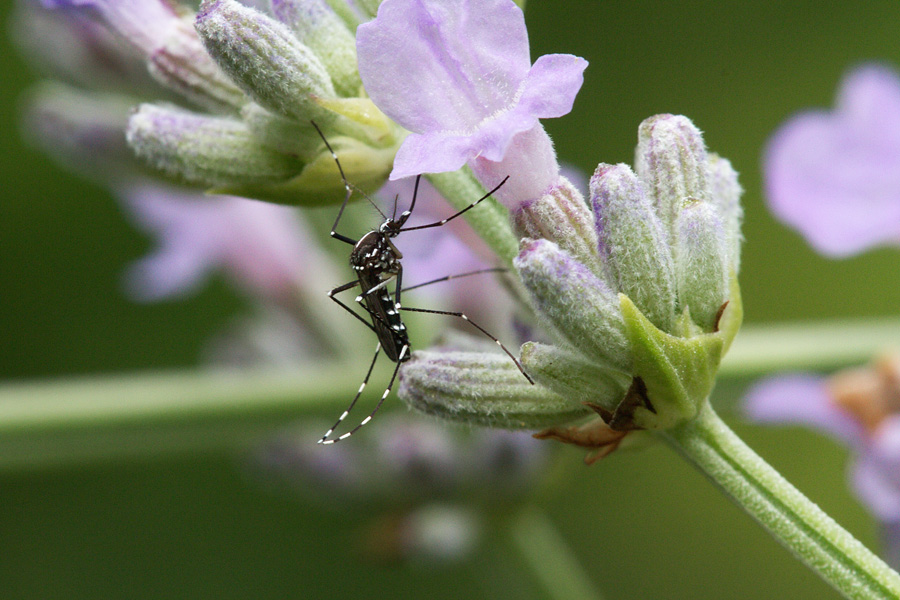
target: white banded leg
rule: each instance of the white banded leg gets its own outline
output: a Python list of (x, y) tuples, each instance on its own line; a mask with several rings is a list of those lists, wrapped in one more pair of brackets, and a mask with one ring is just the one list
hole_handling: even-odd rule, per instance
[(376, 362), (381, 349), (380, 341), (376, 346), (375, 352), (372, 361), (364, 379), (359, 388), (354, 398), (347, 408), (343, 412), (337, 421), (321, 438), (317, 443), (327, 445), (339, 441), (348, 437), (360, 427), (358, 426), (349, 433), (344, 434), (334, 440), (329, 438), (335, 430), (349, 414), (352, 410), (363, 392), (368, 382)]
[[(409, 346), (404, 344), (399, 355), (398, 360), (388, 385), (375, 407), (368, 416), (363, 419), (356, 427), (334, 439), (328, 439), (330, 435), (334, 430), (349, 413), (353, 407), (363, 390), (368, 380), (375, 362), (374, 360), (359, 391), (351, 404), (348, 408), (341, 416), (337, 423), (323, 437), (319, 442), (322, 444), (332, 444), (347, 439), (372, 420), (390, 393), (401, 365), (406, 358), (409, 351)], [(378, 350), (381, 346), (379, 342)]]

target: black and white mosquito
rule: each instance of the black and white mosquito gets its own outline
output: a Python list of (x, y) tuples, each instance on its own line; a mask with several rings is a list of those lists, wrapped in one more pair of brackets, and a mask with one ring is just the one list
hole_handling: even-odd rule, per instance
[[(402, 232), (439, 227), (458, 217), (492, 195), (506, 182), (508, 176), (489, 192), (465, 208), (445, 219), (428, 224), (404, 228), (415, 207), (421, 175), (416, 177), (413, 195), (409, 208), (396, 217), (396, 197), (392, 214), (389, 218), (377, 208), (384, 219), (378, 229), (370, 231), (357, 240), (338, 233), (337, 228), (352, 193), (353, 186), (347, 180), (337, 155), (316, 123), (312, 122), (335, 161), (346, 190), (346, 194), (330, 232), (331, 237), (353, 246), (349, 259), (350, 265), (356, 273), (357, 279), (330, 290), (328, 296), (374, 332), (378, 341), (372, 361), (356, 395), (335, 423), (317, 443), (330, 444), (347, 439), (372, 419), (391, 391), (402, 363), (411, 357), (410, 343), (405, 325), (400, 315), (400, 310), (458, 317), (466, 321), (492, 340), (506, 353), (530, 383), (534, 383), (513, 354), (494, 336), (469, 318), (465, 313), (401, 306), (401, 293), (412, 289), (461, 277), (488, 272), (505, 271), (500, 268), (486, 269), (443, 277), (402, 289), (402, 255), (390, 240)], [(353, 409), (364, 391), (381, 351), (396, 364), (388, 385), (371, 413), (351, 430), (336, 437), (331, 436)], [(369, 315), (369, 321), (335, 296), (340, 293), (357, 287), (361, 290), (354, 300)], [(374, 206), (374, 202), (363, 194)], [(390, 285), (394, 288), (392, 297)]]

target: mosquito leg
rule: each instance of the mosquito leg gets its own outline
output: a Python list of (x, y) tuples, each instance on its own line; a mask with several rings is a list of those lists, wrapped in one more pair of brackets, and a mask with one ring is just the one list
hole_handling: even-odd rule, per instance
[(328, 445), (347, 438), (351, 435), (372, 418), (372, 414), (368, 417), (359, 425), (351, 431), (342, 435), (335, 439), (330, 439), (331, 435), (335, 430), (349, 414), (354, 407), (364, 390), (368, 382), (381, 349), (380, 341), (377, 345), (372, 361), (364, 379), (357, 392), (353, 400), (341, 415), (337, 421), (321, 438), (317, 443)]
[(488, 198), (501, 187), (502, 187), (509, 178), (507, 175), (501, 182), (486, 194), (468, 206), (447, 218), (429, 224), (405, 228), (398, 230), (398, 233), (401, 232), (417, 230), (441, 226), (454, 219), (460, 216), (480, 203)]
[(400, 353), (398, 361), (394, 369), (392, 376), (388, 385), (372, 412), (355, 427), (351, 430), (333, 439), (326, 439), (346, 416), (352, 408), (363, 389), (368, 379), (374, 365), (374, 359), (364, 382), (357, 396), (339, 420), (337, 424), (321, 439), (319, 443), (326, 444), (330, 444), (347, 439), (372, 420), (390, 393), (398, 373), (401, 364), (406, 360), (409, 349), (409, 345), (404, 345)]
[(531, 384), (535, 384), (533, 380), (526, 372), (516, 357), (494, 336), (482, 327), (470, 319), (464, 313), (429, 309), (404, 307), (401, 310), (409, 311), (459, 317), (466, 321), (492, 340), (510, 357), (522, 374)]
[(367, 327), (374, 332), (375, 330), (372, 324), (367, 321), (351, 308), (336, 297), (336, 294), (351, 289), (360, 285), (360, 281), (356, 280), (342, 285), (330, 290), (327, 294), (330, 299), (331, 299), (363, 323)]

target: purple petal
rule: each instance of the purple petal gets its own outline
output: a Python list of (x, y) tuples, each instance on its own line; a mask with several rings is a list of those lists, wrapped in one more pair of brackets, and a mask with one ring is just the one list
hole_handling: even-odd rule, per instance
[(502, 160), (497, 162), (481, 157), (476, 157), (470, 164), (477, 178), (489, 189), (494, 187), (508, 175), (510, 178), (493, 196), (512, 211), (517, 210), (518, 206), (530, 200), (538, 198), (558, 182), (559, 167), (551, 140), (541, 125), (537, 124), (530, 129), (517, 134), (509, 140), (508, 151)]
[[(431, 173), (453, 171), (462, 167), (470, 160), (486, 160), (498, 163), (503, 161), (517, 134), (540, 128), (537, 118), (527, 112), (527, 108), (517, 105), (514, 110), (503, 113), (496, 118), (483, 122), (479, 128), (473, 132), (463, 135), (453, 131), (439, 131), (422, 134), (409, 134), (397, 154), (391, 180), (423, 173)], [(557, 173), (555, 154), (546, 134), (537, 133), (524, 139), (539, 142), (546, 137), (545, 147), (549, 149), (549, 154), (540, 146), (533, 146), (520, 140), (522, 146), (516, 154), (527, 154), (517, 160), (543, 161), (550, 157), (552, 164), (546, 167)], [(514, 173), (532, 176), (533, 170), (507, 171), (506, 174)], [(544, 181), (538, 194), (556, 180)]]
[(469, 136), (449, 134), (442, 132), (423, 134), (411, 134), (406, 138), (395, 156), (394, 167), (390, 176), (390, 180), (397, 180), (425, 173), (436, 173), (454, 171), (465, 165), (468, 157), (471, 153), (472, 141)]
[(555, 54), (540, 56), (530, 70), (524, 83), (520, 104), (527, 107), (527, 112), (537, 118), (553, 118), (562, 116), (571, 112), (575, 98), (583, 83), (583, 73), (589, 63), (583, 58), (567, 54)]
[(747, 394), (744, 407), (747, 415), (751, 420), (761, 423), (778, 424), (795, 424), (812, 426), (857, 448), (861, 447), (865, 442), (865, 433), (860, 425), (852, 416), (834, 404), (828, 394), (825, 379), (811, 375), (794, 374), (774, 377), (759, 382)]
[(404, 127), (416, 133), (438, 130), (469, 131), (485, 118), (511, 104), (530, 67), (527, 32), (521, 10), (511, 0), (487, 0), (476, 3), (467, 0), (387, 0), (379, 7), (377, 19), (358, 27), (357, 44), (360, 74), (369, 95), (382, 111)]
[(900, 521), (900, 416), (894, 416), (885, 420), (879, 427), (871, 439), (871, 445), (860, 456), (852, 471), (852, 477), (855, 489), (860, 498), (880, 521)]
[(825, 255), (839, 257), (857, 253), (876, 245), (900, 243), (900, 80), (894, 72), (884, 67), (869, 65), (857, 69), (846, 78), (840, 91), (837, 109), (832, 113), (813, 111), (796, 116), (778, 130), (769, 143), (765, 156), (766, 189), (771, 210), (783, 221), (799, 230), (814, 248)]

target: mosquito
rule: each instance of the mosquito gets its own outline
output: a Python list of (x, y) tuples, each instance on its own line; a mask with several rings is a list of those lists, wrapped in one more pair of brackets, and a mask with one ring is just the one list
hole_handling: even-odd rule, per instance
[[(412, 199), (409, 208), (396, 217), (396, 197), (391, 217), (382, 214), (384, 220), (378, 228), (367, 233), (357, 240), (337, 232), (338, 225), (352, 194), (352, 187), (345, 175), (337, 155), (316, 123), (312, 122), (335, 162), (345, 187), (346, 194), (330, 232), (331, 237), (353, 246), (350, 255), (349, 262), (358, 279), (329, 290), (328, 296), (374, 332), (378, 341), (373, 358), (362, 383), (353, 399), (332, 427), (317, 442), (321, 444), (330, 444), (347, 439), (372, 420), (390, 393), (402, 363), (410, 360), (411, 350), (406, 327), (400, 315), (400, 310), (460, 317), (495, 342), (510, 358), (530, 384), (534, 383), (515, 356), (494, 336), (472, 320), (465, 313), (401, 306), (401, 292), (461, 277), (488, 272), (506, 271), (500, 267), (447, 276), (406, 288), (402, 288), (402, 255), (391, 240), (403, 232), (439, 227), (460, 216), (492, 195), (508, 180), (508, 176), (481, 198), (449, 217), (429, 224), (404, 228), (415, 207), (421, 175), (416, 177)], [(336, 437), (331, 436), (353, 409), (366, 387), (379, 355), (382, 351), (396, 365), (387, 387), (371, 413), (351, 430)], [(335, 295), (359, 287), (360, 291), (354, 301), (369, 314), (370, 320), (364, 319), (361, 315), (339, 299)], [(393, 285), (393, 297), (389, 288)]]

